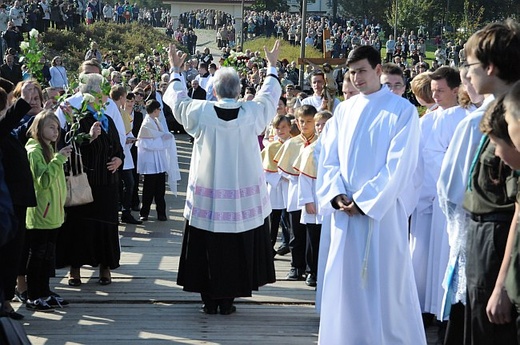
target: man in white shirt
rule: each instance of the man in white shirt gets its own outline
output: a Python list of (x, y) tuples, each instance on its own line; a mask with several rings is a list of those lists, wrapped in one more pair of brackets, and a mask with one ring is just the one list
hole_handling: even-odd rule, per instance
[[(323, 72), (319, 71), (314, 71), (311, 77), (311, 86), (313, 91), (313, 95), (306, 98), (302, 100), (301, 104), (303, 105), (307, 104), (312, 105), (319, 111), (324, 110), (328, 110), (333, 112), (337, 105), (341, 102), (335, 96), (333, 101), (331, 100), (326, 100), (323, 95), (326, 83), (325, 82), (325, 76)], [(331, 109), (326, 109), (330, 106), (328, 101), (331, 101), (332, 107)]]

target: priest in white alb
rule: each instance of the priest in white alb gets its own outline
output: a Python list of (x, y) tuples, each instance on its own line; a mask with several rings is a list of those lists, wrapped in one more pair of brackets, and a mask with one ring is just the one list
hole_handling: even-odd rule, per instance
[(164, 102), (170, 105), (177, 120), (194, 139), (184, 214), (186, 221), (177, 282), (186, 291), (201, 293), (203, 304), (202, 311), (207, 314), (219, 314), (228, 315), (236, 311), (233, 301), (237, 297), (248, 297), (261, 286), (275, 281), (275, 276), (268, 218), (271, 212), (271, 208), (257, 138), (269, 124), (275, 115), (281, 90), (275, 67), (279, 52), (278, 40), (271, 51), (264, 49), (268, 63), (268, 74), (261, 88), (252, 101), (238, 102), (241, 86), (238, 74), (234, 69), (223, 67), (215, 73), (213, 86), (217, 101), (195, 100), (188, 97), (186, 88), (179, 78), (179, 72), (186, 55), (178, 56), (174, 45), (170, 44), (169, 58), (173, 71), (173, 80), (164, 95)]

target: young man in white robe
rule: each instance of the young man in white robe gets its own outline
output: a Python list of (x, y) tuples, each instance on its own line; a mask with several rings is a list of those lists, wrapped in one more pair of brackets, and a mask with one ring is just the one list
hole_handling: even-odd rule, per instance
[(332, 119), (327, 122), (327, 136), (322, 138), (317, 179), (317, 195), (321, 209), (325, 212), (333, 212), (331, 223), (331, 242), (324, 275), (319, 338), (319, 343), (325, 345), (333, 344), (350, 345), (426, 344), (419, 304), (408, 247), (407, 215), (403, 206), (403, 187), (410, 183), (417, 164), (419, 144), (419, 130), (417, 109), (408, 101), (395, 95), (385, 86), (380, 86), (381, 58), (379, 52), (370, 46), (361, 46), (350, 52), (347, 62), (352, 82), (361, 94), (339, 105)]
[(435, 111), (427, 114), (420, 119), (421, 129), (421, 140), (419, 157), (418, 176), (422, 181), (419, 202), (411, 217), (410, 236), (410, 247), (415, 276), (422, 312), (436, 315), (440, 319), (443, 292), (442, 283), (449, 256), (449, 247), (446, 229), (446, 219), (439, 206), (436, 186), (439, 176), (443, 158), (453, 136), (456, 126), (466, 115), (466, 110), (458, 105), (458, 93), (461, 82), (459, 72), (450, 67), (444, 66), (429, 75), (431, 82), (432, 97), (439, 106)]

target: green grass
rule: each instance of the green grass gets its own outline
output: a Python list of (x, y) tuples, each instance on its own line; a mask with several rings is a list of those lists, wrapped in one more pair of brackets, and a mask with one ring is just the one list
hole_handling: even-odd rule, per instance
[[(275, 38), (270, 38), (260, 37), (253, 40), (249, 40), (244, 42), (244, 50), (249, 49), (252, 51), (259, 51), (263, 53), (263, 48), (264, 46), (270, 49), (274, 46)], [(295, 61), (300, 57), (300, 46), (292, 46), (286, 41), (281, 41), (279, 59), (286, 59), (290, 62)], [(306, 46), (305, 53), (306, 58), (322, 58), (322, 53), (312, 47)]]

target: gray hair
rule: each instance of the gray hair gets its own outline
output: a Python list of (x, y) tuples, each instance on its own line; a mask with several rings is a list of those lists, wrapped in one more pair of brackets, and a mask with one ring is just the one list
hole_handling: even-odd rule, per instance
[(81, 74), (79, 78), (80, 83), (79, 86), (79, 91), (82, 93), (100, 93), (101, 91), (101, 85), (104, 79), (102, 75), (93, 73), (91, 74)]
[(241, 85), (240, 80), (238, 74), (234, 68), (230, 67), (222, 67), (215, 72), (214, 79), (214, 84), (213, 82), (215, 92), (218, 99), (227, 98), (238, 99), (239, 95), (240, 97)]

